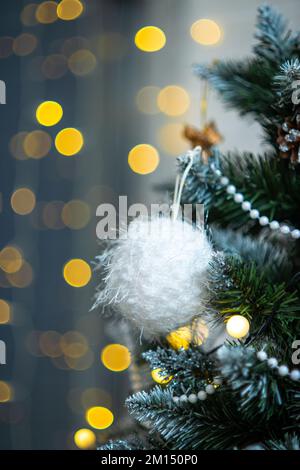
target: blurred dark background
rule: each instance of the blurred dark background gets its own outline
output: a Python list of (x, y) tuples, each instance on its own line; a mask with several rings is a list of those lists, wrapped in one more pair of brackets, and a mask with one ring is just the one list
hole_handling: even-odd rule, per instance
[[(0, 449), (75, 449), (74, 432), (89, 427), (98, 442), (104, 442), (111, 429), (95, 430), (86, 421), (85, 412), (93, 406), (104, 406), (115, 415), (112, 429), (127, 419), (123, 403), (130, 390), (128, 371), (113, 372), (100, 360), (101, 352), (109, 343), (126, 343), (122, 329), (103, 320), (98, 312), (90, 311), (97, 280), (95, 275), (80, 288), (73, 287), (63, 275), (63, 269), (68, 260), (79, 259), (91, 266), (100, 249), (96, 234), (96, 207), (102, 203), (112, 203), (117, 207), (119, 195), (127, 195), (129, 204), (136, 202), (150, 203), (162, 200), (166, 196), (153, 189), (162, 183), (172, 182), (175, 172), (174, 157), (190, 147), (181, 135), (184, 122), (200, 127), (200, 109), (201, 87), (191, 68), (194, 62), (209, 62), (220, 57), (237, 57), (250, 54), (256, 11), (259, 1), (245, 2), (234, 0), (208, 2), (192, 0), (75, 0), (69, 11), (75, 10), (73, 19), (57, 18), (58, 1), (36, 2), (12, 0), (0, 3), (0, 79), (6, 83), (6, 105), (0, 105), (0, 338), (6, 345), (6, 365), (0, 365)], [(243, 122), (232, 112), (227, 112), (213, 95), (209, 97), (208, 117), (215, 119), (224, 138), (223, 149), (260, 150), (259, 128), (250, 122)], [(142, 176), (128, 167), (128, 151), (138, 144), (152, 144), (160, 154), (160, 166), (152, 173)], [(167, 38), (166, 47), (154, 53), (146, 53), (138, 49), (134, 42), (136, 32), (147, 24), (162, 28)], [(221, 39), (209, 46), (191, 39), (190, 26), (200, 18), (212, 18), (222, 30)], [(84, 145), (79, 153), (69, 157), (61, 155), (54, 143), (57, 132), (72, 127), (83, 133)], [(36, 108), (48, 99), (60, 103), (64, 112), (62, 120), (53, 127), (45, 127), (36, 120)], [(157, 103), (157, 95), (168, 85), (174, 86), (174, 96), (163, 112)], [(297, 0), (287, 0), (284, 4), (285, 14), (296, 24)], [(83, 446), (95, 444), (91, 435), (82, 437)], [(268, 3), (283, 8), (283, 2), (276, 0)], [(186, 94), (188, 102), (182, 103), (182, 93)], [(84, 11), (75, 13), (80, 3)]]

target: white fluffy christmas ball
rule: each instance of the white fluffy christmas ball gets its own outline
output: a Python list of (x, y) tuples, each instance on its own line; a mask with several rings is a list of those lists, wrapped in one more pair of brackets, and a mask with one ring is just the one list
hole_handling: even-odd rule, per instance
[[(213, 255), (213, 251), (204, 231), (180, 220), (172, 220), (166, 217), (150, 219), (138, 218), (132, 221), (129, 226), (127, 236), (120, 238), (106, 255), (105, 260), (106, 275), (104, 281), (104, 288), (99, 291), (96, 304), (112, 305), (123, 317), (130, 320), (148, 336), (165, 334), (190, 321), (193, 317), (204, 313), (208, 298), (207, 279), (207, 269)], [(99, 260), (101, 265), (101, 256)]]

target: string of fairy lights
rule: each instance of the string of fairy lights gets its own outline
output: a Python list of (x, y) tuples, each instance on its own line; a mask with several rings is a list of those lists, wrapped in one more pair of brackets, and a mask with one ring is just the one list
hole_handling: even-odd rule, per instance
[[(0, 60), (14, 56), (25, 59), (24, 68), (28, 78), (34, 83), (59, 80), (67, 74), (71, 74), (78, 78), (87, 77), (96, 70), (99, 61), (113, 62), (123, 59), (130, 50), (130, 41), (134, 42), (138, 54), (159, 54), (168, 52), (168, 38), (163, 30), (156, 26), (141, 25), (129, 40), (118, 32), (105, 32), (92, 39), (76, 36), (54, 42), (49, 55), (40, 55), (40, 40), (33, 30), (37, 26), (46, 26), (61, 21), (76, 21), (88, 13), (88, 3), (80, 0), (61, 0), (26, 4), (20, 13), (20, 21), (27, 30), (15, 38), (8, 36), (0, 37)], [(21, 130), (10, 137), (9, 150), (16, 163), (39, 160), (50, 157), (55, 152), (58, 158), (53, 161), (60, 177), (72, 180), (73, 175), (70, 169), (74, 158), (81, 157), (85, 142), (84, 132), (72, 126), (72, 120), (65, 112), (63, 102), (46, 100), (40, 102), (35, 106), (32, 130)], [(170, 155), (176, 155), (188, 149), (188, 144), (182, 137), (183, 123), (176, 121), (190, 110), (192, 103), (189, 93), (181, 84), (168, 84), (163, 87), (149, 84), (136, 91), (135, 104), (137, 112), (150, 117), (161, 114), (171, 120), (161, 127), (153, 142), (139, 143), (128, 151), (128, 166), (136, 175), (148, 175), (159, 167), (161, 151)], [(68, 201), (40, 201), (31, 187), (15, 187), (9, 199), (11, 209), (16, 217), (27, 217), (35, 230), (80, 230), (87, 226), (91, 219), (93, 203), (103, 187), (92, 187), (84, 200), (76, 199)], [(33, 356), (49, 358), (54, 366), (64, 370), (70, 369), (80, 372), (91, 367), (96, 359), (86, 336), (78, 331), (59, 332), (54, 330), (34, 331), (27, 336), (27, 349)], [(111, 427), (115, 421), (110, 394), (100, 388), (90, 387), (83, 390), (70, 390), (67, 400), (72, 411), (84, 410), (86, 426), (73, 431), (73, 441), (79, 449), (95, 448), (96, 440), (102, 439), (97, 433)], [(0, 287), (19, 288), (30, 288), (34, 278), (34, 271), (22, 248), (12, 243), (0, 248)], [(203, 46), (217, 45), (222, 39), (223, 31), (215, 21), (208, 19), (198, 19), (187, 30), (187, 34), (192, 41)], [(82, 257), (68, 259), (61, 268), (61, 274), (69, 287), (82, 288), (90, 282), (92, 275), (90, 264)], [(131, 366), (130, 352), (126, 346), (119, 344), (107, 344), (100, 353), (101, 364), (112, 373), (121, 373)], [(169, 335), (167, 339), (173, 348), (188, 347), (192, 343), (190, 327), (185, 327)], [(12, 324), (14, 312), (12, 303), (0, 298), (0, 325)], [(6, 381), (0, 381), (0, 403), (14, 401), (14, 386)], [(160, 371), (153, 371), (152, 378), (158, 383), (167, 383)], [(204, 341), (209, 332), (205, 325), (201, 325), (202, 336), (199, 345)]]

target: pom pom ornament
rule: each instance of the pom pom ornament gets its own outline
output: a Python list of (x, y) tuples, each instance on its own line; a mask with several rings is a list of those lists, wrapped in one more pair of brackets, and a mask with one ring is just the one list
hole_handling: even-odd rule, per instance
[(192, 156), (191, 161), (179, 185), (179, 179), (175, 190), (175, 199), (177, 203), (173, 205), (172, 217), (158, 217), (150, 219), (140, 217), (132, 221), (128, 228), (127, 236), (120, 238), (106, 256), (106, 273), (104, 289), (99, 292), (95, 307), (99, 304), (106, 304), (114, 307), (122, 316), (131, 321), (149, 337), (166, 334), (180, 326), (190, 323), (193, 318), (204, 313), (208, 298), (208, 291), (207, 287), (208, 279), (207, 270), (213, 255), (213, 251), (204, 231), (191, 225), (187, 222), (177, 218), (182, 190), (187, 173), (192, 165)]

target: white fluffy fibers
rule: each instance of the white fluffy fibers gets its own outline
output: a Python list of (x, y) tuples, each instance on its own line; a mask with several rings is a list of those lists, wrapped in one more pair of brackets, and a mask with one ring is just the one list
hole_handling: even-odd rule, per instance
[(204, 313), (207, 296), (207, 268), (212, 257), (213, 251), (203, 230), (197, 229), (186, 222), (179, 220), (174, 221), (169, 218), (157, 218), (150, 220), (143, 218), (137, 218), (129, 224), (127, 237), (119, 239), (106, 257), (106, 274), (103, 290), (99, 292), (96, 304), (109, 304), (114, 306), (126, 319), (130, 320), (148, 336), (165, 334), (181, 325), (188, 323), (194, 316)]

